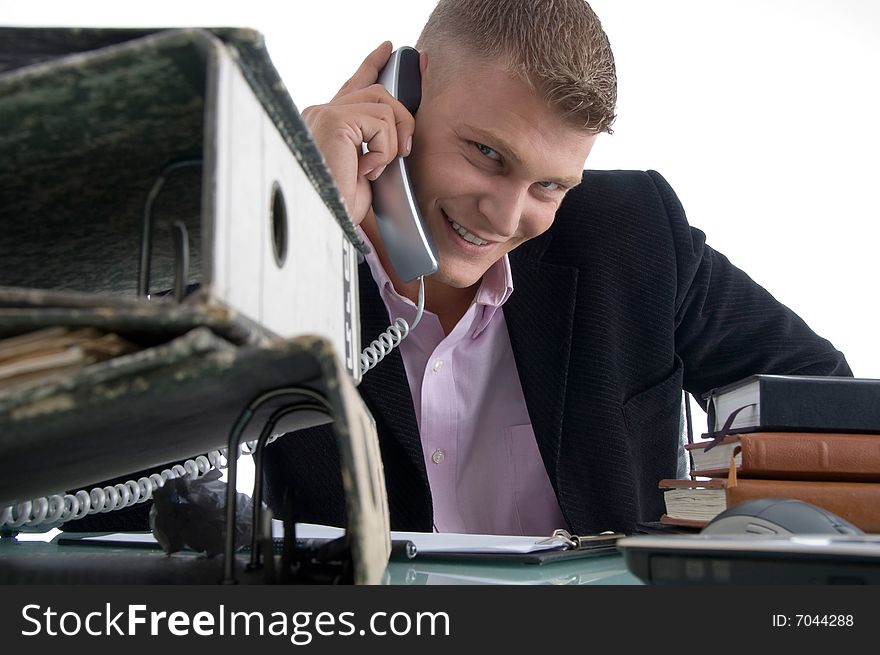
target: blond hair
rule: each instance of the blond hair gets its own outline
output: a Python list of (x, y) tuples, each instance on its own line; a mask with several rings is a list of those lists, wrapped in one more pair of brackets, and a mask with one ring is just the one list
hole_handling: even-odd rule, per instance
[(429, 62), (436, 58), (460, 57), (462, 49), (471, 56), (506, 60), (510, 72), (537, 92), (571, 124), (591, 132), (611, 132), (610, 127), (615, 118), (617, 87), (615, 67), (610, 45), (597, 17), (585, 0), (439, 0), (419, 37), (416, 47), (429, 55)]

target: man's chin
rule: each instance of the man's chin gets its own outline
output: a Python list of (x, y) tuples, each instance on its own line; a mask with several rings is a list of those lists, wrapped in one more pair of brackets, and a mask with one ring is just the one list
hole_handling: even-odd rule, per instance
[(451, 271), (445, 270), (442, 262), (439, 270), (434, 274), (428, 278), (432, 283), (439, 284), (458, 289), (465, 289), (473, 286), (480, 281), (485, 271)]

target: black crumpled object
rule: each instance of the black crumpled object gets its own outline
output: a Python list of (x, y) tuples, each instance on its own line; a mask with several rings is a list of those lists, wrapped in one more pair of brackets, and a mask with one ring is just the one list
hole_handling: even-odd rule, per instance
[[(226, 533), (226, 502), (227, 484), (220, 480), (221, 472), (215, 469), (194, 480), (187, 476), (169, 480), (153, 492), (153, 505), (150, 511), (150, 527), (154, 536), (165, 552), (169, 555), (185, 548), (204, 553), (209, 557), (224, 553)], [(244, 493), (237, 493), (235, 532), (235, 545), (236, 549), (250, 542), (252, 529), (252, 499)]]

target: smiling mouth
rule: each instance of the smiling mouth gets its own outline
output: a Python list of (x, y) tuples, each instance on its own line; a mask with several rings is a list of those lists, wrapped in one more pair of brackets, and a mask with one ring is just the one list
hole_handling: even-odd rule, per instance
[(475, 245), (480, 246), (486, 245), (490, 242), (477, 237), (468, 231), (444, 213), (444, 215), (454, 230), (456, 232), (466, 241)]

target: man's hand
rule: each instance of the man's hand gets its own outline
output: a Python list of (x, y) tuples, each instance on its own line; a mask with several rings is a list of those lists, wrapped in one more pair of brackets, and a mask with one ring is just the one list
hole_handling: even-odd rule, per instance
[[(372, 199), (370, 185), (395, 157), (409, 155), (415, 123), (408, 110), (376, 82), (392, 51), (392, 44), (386, 41), (368, 55), (355, 73), (328, 104), (306, 107), (302, 115), (326, 161), (339, 189), (354, 225), (360, 224), (369, 211)], [(362, 143), (367, 143), (368, 152), (363, 153)]]

